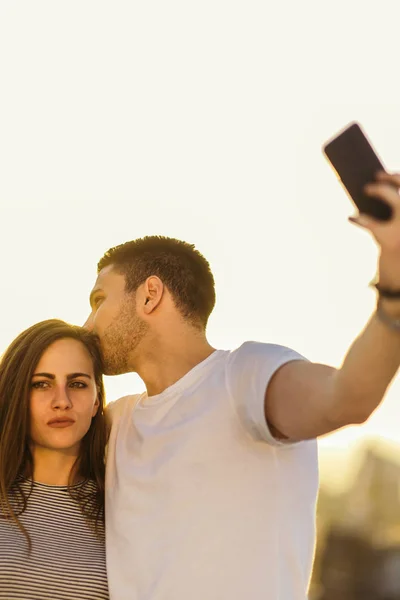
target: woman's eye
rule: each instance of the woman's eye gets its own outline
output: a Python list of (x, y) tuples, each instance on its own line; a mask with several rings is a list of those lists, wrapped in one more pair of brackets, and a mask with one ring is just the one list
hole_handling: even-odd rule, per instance
[(70, 387), (77, 389), (83, 389), (87, 387), (87, 384), (83, 382), (77, 381), (70, 383)]
[(32, 388), (35, 389), (44, 389), (49, 386), (48, 382), (44, 381), (37, 381), (32, 383)]

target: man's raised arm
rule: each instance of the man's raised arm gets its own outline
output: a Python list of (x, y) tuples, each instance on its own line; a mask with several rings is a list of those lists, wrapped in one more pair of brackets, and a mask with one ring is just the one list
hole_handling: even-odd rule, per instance
[(313, 438), (347, 425), (364, 422), (378, 406), (400, 365), (400, 174), (394, 175), (379, 173), (376, 183), (367, 185), (366, 191), (369, 195), (378, 197), (393, 206), (393, 217), (390, 221), (380, 222), (363, 215), (351, 220), (372, 233), (380, 248), (378, 275), (378, 307), (364, 330), (351, 346), (340, 369), (334, 369), (328, 366), (298, 361), (291, 362), (281, 367), (272, 379), (266, 392), (265, 403), (266, 417), (276, 437), (297, 440)]

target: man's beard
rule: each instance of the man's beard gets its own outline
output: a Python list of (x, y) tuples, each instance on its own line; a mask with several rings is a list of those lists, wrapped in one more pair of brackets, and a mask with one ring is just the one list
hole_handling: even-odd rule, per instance
[(127, 302), (122, 305), (120, 313), (106, 329), (101, 339), (101, 347), (103, 359), (104, 375), (117, 375), (135, 371), (135, 367), (132, 363), (133, 354), (148, 331), (148, 326), (136, 313), (132, 302)]

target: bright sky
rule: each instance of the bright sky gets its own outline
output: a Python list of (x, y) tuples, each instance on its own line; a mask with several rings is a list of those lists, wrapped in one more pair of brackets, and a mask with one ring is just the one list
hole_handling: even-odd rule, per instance
[[(326, 2), (311, 0), (280, 2), (219, 0), (151, 2), (72, 0), (68, 2), (4, 0), (0, 5), (0, 228), (2, 325), (0, 332), (0, 351), (24, 328), (42, 319), (58, 317), (81, 325), (87, 317), (89, 292), (94, 280), (97, 261), (110, 246), (148, 234), (164, 234), (194, 242), (210, 261), (216, 277), (218, 302), (209, 326), (209, 339), (216, 347), (231, 348), (248, 339), (286, 344), (316, 361), (339, 365), (349, 344), (364, 325), (374, 305), (374, 294), (367, 286), (375, 271), (376, 251), (372, 240), (346, 222), (353, 209), (319, 150), (324, 141), (351, 120), (360, 120), (389, 169), (400, 169), (400, 141), (398, 43), (399, 1), (369, 4), (361, 0)], [(331, 435), (321, 442), (321, 448), (340, 450), (361, 437), (375, 435), (400, 442), (399, 411), (399, 381), (367, 425)], [(134, 375), (107, 379), (108, 399), (141, 390), (141, 383)]]

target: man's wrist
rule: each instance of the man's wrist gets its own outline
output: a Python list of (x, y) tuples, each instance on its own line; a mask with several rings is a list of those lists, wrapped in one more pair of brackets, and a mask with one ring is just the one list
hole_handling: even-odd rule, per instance
[(378, 266), (377, 283), (385, 290), (395, 291), (400, 290), (400, 253), (398, 248), (394, 250), (381, 250)]
[(389, 300), (396, 301), (400, 301), (400, 284), (398, 287), (388, 286), (383, 285), (380, 281), (372, 284), (379, 294), (379, 298)]
[(399, 332), (400, 334), (400, 298), (396, 300), (379, 297), (378, 298), (376, 313), (377, 318), (383, 323), (390, 328)]

